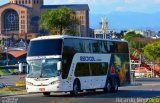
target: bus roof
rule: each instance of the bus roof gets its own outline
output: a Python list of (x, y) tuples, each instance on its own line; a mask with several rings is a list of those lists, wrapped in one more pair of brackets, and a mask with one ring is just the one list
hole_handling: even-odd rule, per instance
[(52, 35), (50, 36), (42, 36), (32, 39), (31, 41), (41, 40), (48, 39), (60, 39), (71, 38), (80, 39), (84, 39), (97, 40), (104, 40), (107, 41), (105, 40), (109, 41), (113, 41), (124, 42), (128, 42), (126, 40), (114, 39), (103, 39), (97, 38), (83, 37), (74, 36), (64, 35)]

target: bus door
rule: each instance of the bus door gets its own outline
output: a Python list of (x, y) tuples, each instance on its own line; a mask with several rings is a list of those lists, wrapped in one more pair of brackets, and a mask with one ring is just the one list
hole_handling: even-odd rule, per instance
[(74, 72), (75, 78), (79, 78), (81, 83), (81, 89), (91, 89), (92, 87), (91, 82), (90, 71), (89, 67), (89, 63), (88, 63), (81, 62), (77, 63), (75, 70), (75, 74)]

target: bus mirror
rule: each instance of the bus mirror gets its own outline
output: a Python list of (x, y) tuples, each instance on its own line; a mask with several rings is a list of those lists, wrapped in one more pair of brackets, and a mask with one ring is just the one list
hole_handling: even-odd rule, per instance
[(19, 63), (19, 73), (22, 73), (23, 71), (23, 64), (21, 63)]
[(59, 61), (57, 64), (57, 70), (60, 71), (62, 67), (62, 63)]

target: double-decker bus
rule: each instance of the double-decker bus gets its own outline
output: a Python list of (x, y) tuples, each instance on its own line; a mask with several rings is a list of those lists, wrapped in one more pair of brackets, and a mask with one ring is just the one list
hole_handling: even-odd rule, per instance
[(118, 87), (123, 85), (130, 84), (130, 59), (129, 54), (128, 45), (127, 41), (117, 40), (113, 40), (107, 39), (109, 40), (91, 38), (83, 37), (76, 37), (64, 35), (56, 35), (54, 36), (45, 36), (36, 38), (31, 40), (28, 51), (27, 56), (27, 62), (28, 64), (26, 80), (26, 86), (27, 92), (40, 92), (44, 94), (42, 95), (48, 96), (52, 92), (70, 92), (71, 95), (76, 95), (84, 90), (91, 90), (102, 89), (106, 92), (118, 92)]

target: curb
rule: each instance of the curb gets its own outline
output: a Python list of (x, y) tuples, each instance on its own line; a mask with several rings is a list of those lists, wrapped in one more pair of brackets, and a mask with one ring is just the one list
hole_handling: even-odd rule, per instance
[(160, 83), (154, 83), (150, 84), (141, 84), (144, 86), (156, 86), (160, 85)]
[(130, 83), (132, 84), (128, 85), (129, 86), (142, 86), (142, 83)]

